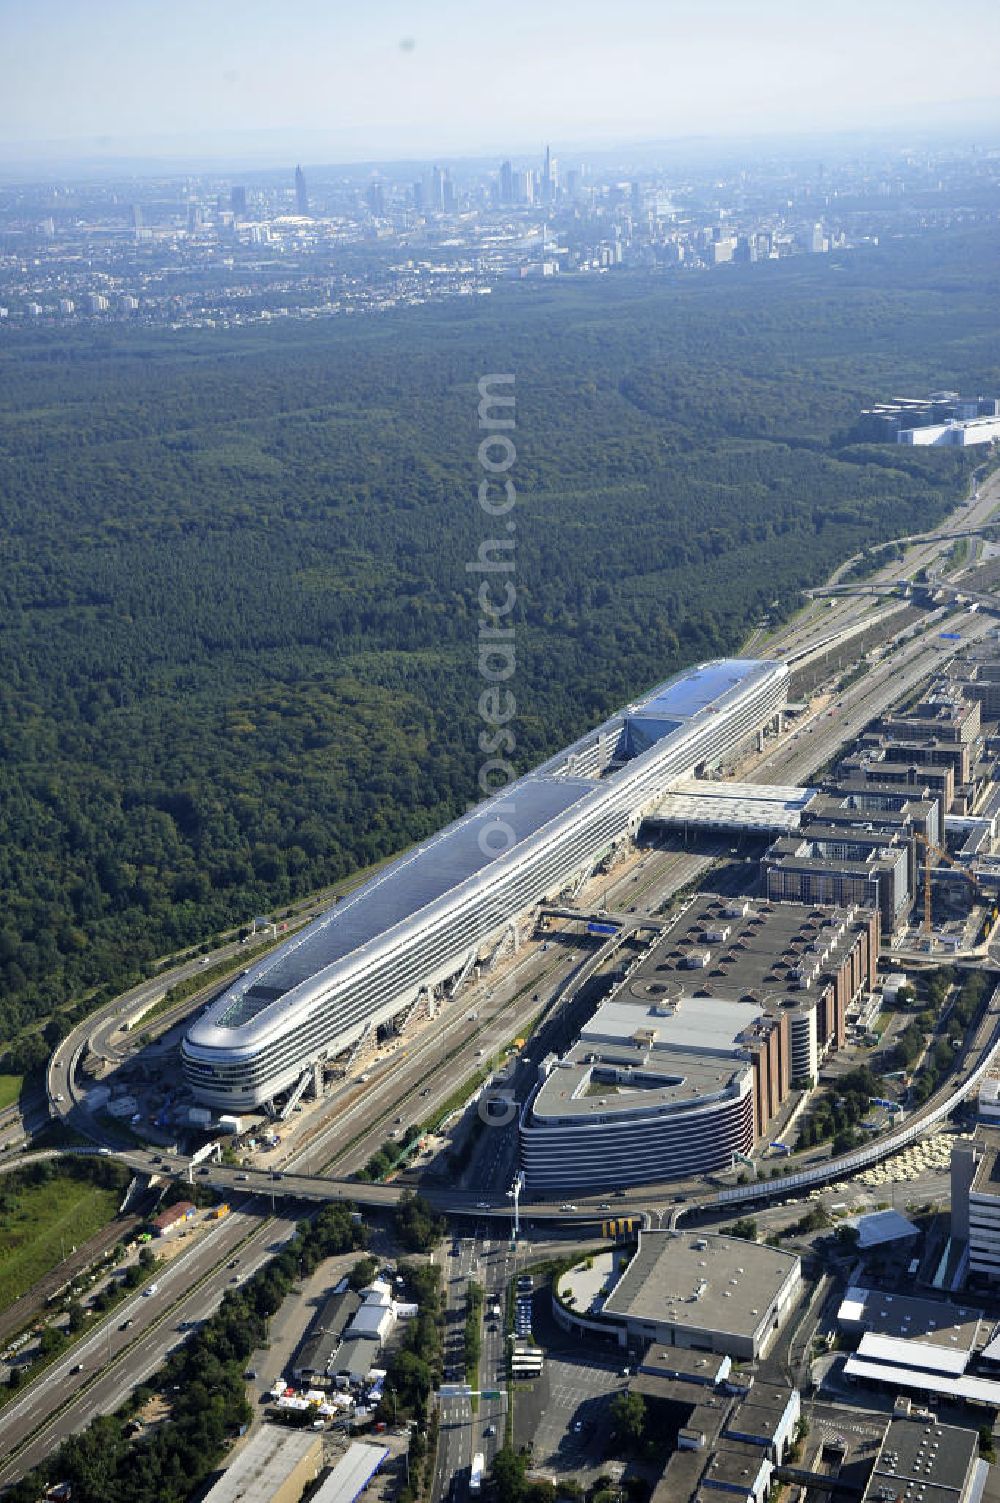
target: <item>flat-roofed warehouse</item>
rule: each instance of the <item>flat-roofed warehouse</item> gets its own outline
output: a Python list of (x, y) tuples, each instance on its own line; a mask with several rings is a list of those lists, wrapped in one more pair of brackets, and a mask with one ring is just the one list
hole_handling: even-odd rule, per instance
[(604, 1304), (603, 1317), (621, 1325), (629, 1346), (638, 1347), (654, 1342), (728, 1355), (738, 1360), (753, 1360), (767, 1353), (795, 1299), (801, 1283), (801, 1264), (796, 1254), (731, 1237), (693, 1232), (641, 1231), (635, 1255)]
[(823, 1059), (846, 1042), (846, 1009), (874, 987), (879, 937), (878, 915), (874, 911), (827, 908), (700, 894), (633, 967), (616, 991), (598, 1008), (566, 1055), (543, 1062), (540, 1082), (524, 1108), (519, 1125), (521, 1164), (532, 1192), (608, 1187), (678, 1179), (731, 1166), (734, 1154), (749, 1154), (795, 1085), (816, 1077)]
[(243, 1445), (232, 1462), (205, 1496), (204, 1503), (299, 1503), (304, 1490), (318, 1475), (323, 1463), (322, 1438), (317, 1434), (274, 1426), (263, 1426)]
[(893, 1418), (886, 1431), (872, 1473), (863, 1495), (862, 1503), (887, 1503), (892, 1500), (908, 1503), (979, 1503), (986, 1485), (989, 1467), (978, 1455), (978, 1436), (975, 1430), (940, 1424), (937, 1419), (911, 1416)]
[(726, 658), (686, 670), (380, 872), (334, 908), (254, 965), (189, 1027), (181, 1047), (185, 1077), (197, 1100), (224, 1110), (262, 1106), (280, 1094), (318, 1084), (323, 1060), (334, 1059), (380, 1025), (397, 1018), (474, 962), (483, 947), (636, 834), (642, 820), (674, 782), (705, 766), (717, 766), (757, 740), (766, 725), (777, 721), (787, 697), (787, 664)]

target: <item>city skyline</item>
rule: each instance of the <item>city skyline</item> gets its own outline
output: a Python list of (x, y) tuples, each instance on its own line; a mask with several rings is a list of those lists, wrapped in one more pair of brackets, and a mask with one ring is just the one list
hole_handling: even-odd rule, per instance
[(738, 0), (677, 1), (668, 6), (628, 0), (611, 15), (590, 0), (571, 7), (559, 2), (540, 17), (521, 0), (506, 8), (502, 27), (444, 0), (418, 11), (391, 0), (372, 15), (331, 13), (309, 0), (278, 12), (256, 2), (237, 9), (226, 0), (206, 12), (185, 1), (169, 10), (127, 8), (117, 0), (85, 13), (64, 0), (43, 0), (29, 11), (6, 10), (7, 47), (20, 61), (0, 107), (0, 151), (6, 159), (87, 158), (290, 154), (308, 161), (519, 152), (540, 141), (585, 145), (691, 136), (715, 137), (986, 125), (999, 119), (990, 69), (1000, 41), (1000, 17), (982, 0), (972, 0), (959, 30), (946, 28), (931, 4), (886, 0), (876, 8), (850, 0), (807, 15), (786, 0), (766, 0), (752, 8)]

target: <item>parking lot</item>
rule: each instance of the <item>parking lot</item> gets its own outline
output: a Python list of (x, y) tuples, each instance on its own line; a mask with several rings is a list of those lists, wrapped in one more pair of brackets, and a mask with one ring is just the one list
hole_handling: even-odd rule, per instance
[(544, 1474), (573, 1474), (587, 1486), (601, 1474), (607, 1450), (610, 1402), (616, 1393), (624, 1389), (628, 1380), (621, 1376), (622, 1357), (616, 1361), (579, 1350), (547, 1353), (541, 1378), (518, 1386), (515, 1408), (515, 1438), (517, 1446), (532, 1444), (532, 1470)]
[(596, 1479), (605, 1458), (611, 1397), (626, 1384), (617, 1365), (564, 1355), (550, 1357), (531, 1397), (538, 1404), (533, 1438), (533, 1467), (541, 1471), (572, 1472), (588, 1483)]

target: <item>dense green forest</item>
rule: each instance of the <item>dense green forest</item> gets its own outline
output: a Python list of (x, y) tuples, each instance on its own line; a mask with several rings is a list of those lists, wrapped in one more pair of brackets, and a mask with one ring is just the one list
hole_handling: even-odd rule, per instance
[(477, 502), (477, 379), (486, 372), (516, 373), (517, 765), (525, 768), (632, 694), (690, 661), (736, 647), (762, 611), (782, 612), (845, 555), (939, 519), (967, 485), (968, 456), (862, 444), (854, 426), (860, 404), (904, 390), (998, 390), (996, 257), (986, 232), (956, 232), (860, 251), (670, 280), (640, 274), (525, 287), (367, 320), (222, 331), (6, 331), (0, 353), (0, 653), (0, 1043), (90, 987), (123, 984), (159, 955), (325, 883), (425, 835), (477, 797), (477, 579), (464, 568), (491, 529)]

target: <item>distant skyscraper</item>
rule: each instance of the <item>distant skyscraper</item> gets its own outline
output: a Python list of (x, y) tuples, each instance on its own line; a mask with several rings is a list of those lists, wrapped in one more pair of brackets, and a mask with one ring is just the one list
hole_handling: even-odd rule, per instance
[(447, 212), (454, 212), (456, 205), (456, 198), (454, 185), (450, 176), (449, 170), (445, 169), (442, 187), (442, 208)]
[(424, 184), (422, 180), (417, 180), (412, 185), (412, 192), (413, 206), (416, 212), (420, 213), (424, 210), (425, 195)]
[(369, 186), (366, 193), (366, 199), (369, 210), (374, 217), (382, 217), (385, 213), (385, 202), (383, 186), (378, 182), (372, 182)]
[(553, 194), (552, 163), (550, 147), (546, 144), (542, 176), (541, 191), (542, 203), (547, 206), (552, 202)]
[(242, 186), (232, 186), (230, 194), (230, 208), (235, 217), (245, 217), (247, 212), (247, 189)]
[(306, 181), (301, 166), (297, 165), (295, 171), (295, 190), (297, 213), (303, 217), (309, 214), (309, 202)]
[(143, 219), (141, 205), (135, 204), (131, 208), (132, 225), (135, 230), (140, 230), (143, 226)]
[(501, 164), (499, 182), (499, 198), (501, 204), (510, 204), (514, 198), (514, 190), (512, 164), (508, 159)]
[(432, 184), (431, 205), (433, 209), (440, 211), (444, 209), (444, 200), (446, 171), (435, 164), (432, 173)]

